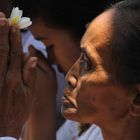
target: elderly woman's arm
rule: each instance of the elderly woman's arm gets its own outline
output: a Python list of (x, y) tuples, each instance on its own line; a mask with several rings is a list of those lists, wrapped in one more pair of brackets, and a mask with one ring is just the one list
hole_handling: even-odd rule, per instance
[(9, 136), (16, 138), (19, 138), (21, 133), (22, 127), (25, 122), (27, 119), (30, 111), (32, 100), (32, 90), (34, 85), (33, 81), (35, 81), (35, 76), (34, 74), (37, 61), (37, 58), (34, 57), (27, 60), (24, 66), (23, 65), (23, 57), (21, 47), (21, 38), (19, 29), (15, 26), (10, 27), (8, 21), (5, 17), (3, 13), (0, 13), (0, 137)]

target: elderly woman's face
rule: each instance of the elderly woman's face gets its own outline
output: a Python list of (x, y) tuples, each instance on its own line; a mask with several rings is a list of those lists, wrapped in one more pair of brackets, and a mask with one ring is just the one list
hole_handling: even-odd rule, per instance
[(122, 87), (118, 84), (115, 84), (115, 79), (113, 75), (113, 72), (111, 68), (112, 65), (110, 59), (110, 54), (109, 43), (112, 39), (113, 30), (112, 29), (112, 18), (115, 11), (111, 10), (104, 13), (95, 19), (90, 25), (83, 38), (81, 42), (81, 47), (82, 51), (80, 57), (70, 70), (67, 75), (67, 79), (69, 83), (69, 87), (65, 89), (64, 94), (62, 110), (63, 115), (68, 119), (70, 119), (85, 123), (95, 123), (106, 122), (114, 120), (123, 116), (127, 114), (129, 110), (130, 96), (127, 89)]

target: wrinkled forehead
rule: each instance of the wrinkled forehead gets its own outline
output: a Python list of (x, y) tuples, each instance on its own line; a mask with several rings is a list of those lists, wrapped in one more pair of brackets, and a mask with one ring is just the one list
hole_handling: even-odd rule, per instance
[(102, 47), (104, 45), (102, 44), (107, 44), (112, 40), (113, 32), (113, 25), (112, 27), (113, 19), (115, 14), (115, 10), (111, 9), (112, 10), (109, 10), (103, 13), (94, 19), (90, 24), (81, 41), (81, 48), (82, 48), (86, 46), (96, 46), (98, 49), (98, 47)]

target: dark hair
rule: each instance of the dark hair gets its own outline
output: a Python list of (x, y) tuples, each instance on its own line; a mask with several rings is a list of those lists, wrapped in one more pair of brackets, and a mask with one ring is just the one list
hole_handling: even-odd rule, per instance
[(115, 2), (117, 0), (95, 0), (91, 1), (87, 0), (80, 0), (82, 1), (76, 0), (68, 0), (70, 1), (64, 0), (13, 0), (13, 5), (16, 6), (17, 6), (24, 11), (24, 15), (33, 18), (41, 17), (45, 22), (48, 26), (51, 26), (69, 30), (72, 31), (73, 34), (79, 38), (81, 38), (81, 37), (85, 31), (86, 30), (85, 25), (89, 22), (104, 10), (111, 2)]
[(112, 61), (114, 64), (115, 69), (116, 73), (116, 79), (121, 83), (122, 83), (127, 86), (132, 85), (132, 86), (136, 84), (140, 83), (140, 1), (138, 0), (125, 0), (125, 1), (115, 4), (112, 8), (116, 10), (113, 21), (114, 31), (114, 33), (113, 42), (111, 46), (112, 54)]

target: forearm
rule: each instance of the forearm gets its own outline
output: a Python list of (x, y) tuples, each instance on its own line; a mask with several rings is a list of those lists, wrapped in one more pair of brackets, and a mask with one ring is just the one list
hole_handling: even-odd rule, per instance
[[(49, 122), (45, 121), (37, 120), (33, 120), (33, 117), (31, 121), (31, 119), (29, 120), (28, 121), (25, 127), (24, 136), (23, 135), (24, 140), (45, 140), (47, 139), (52, 140), (56, 140), (56, 131), (55, 127), (56, 127), (55, 125), (57, 124), (53, 124), (51, 123), (50, 125), (50, 122), (53, 122), (50, 120), (47, 121)], [(54, 123), (55, 121), (53, 119)], [(41, 124), (44, 123), (43, 125)]]
[(44, 106), (43, 104), (44, 107), (44, 109), (42, 109), (43, 107), (39, 106), (38, 105), (38, 109), (37, 106), (34, 111), (30, 117), (30, 118), (27, 123), (26, 123), (24, 136), (24, 140), (45, 140), (47, 139), (52, 140), (56, 140), (56, 105), (55, 100), (56, 96), (53, 100), (49, 99), (51, 98), (49, 97), (46, 102)]

